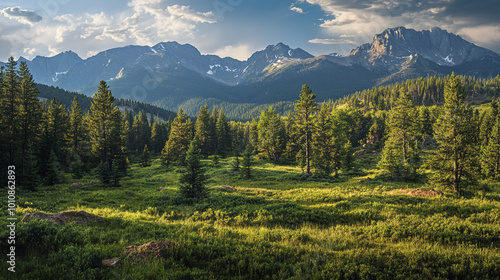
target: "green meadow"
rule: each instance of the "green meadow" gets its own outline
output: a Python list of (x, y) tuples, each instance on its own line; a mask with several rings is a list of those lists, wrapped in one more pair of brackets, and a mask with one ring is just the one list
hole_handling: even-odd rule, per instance
[[(464, 198), (451, 193), (435, 197), (416, 197), (405, 194), (412, 189), (430, 189), (430, 185), (381, 181), (373, 168), (376, 157), (369, 154), (361, 165), (367, 167), (327, 179), (305, 176), (298, 167), (256, 161), (251, 179), (245, 179), (231, 169), (232, 158), (224, 159), (216, 166), (209, 160), (204, 160), (209, 177), (210, 196), (196, 203), (189, 203), (178, 195), (178, 174), (174, 168), (167, 169), (157, 160), (144, 169), (133, 163), (127, 176), (122, 179), (120, 187), (105, 187), (100, 184), (88, 184), (97, 177), (90, 175), (78, 180), (66, 174), (66, 183), (48, 187), (40, 187), (34, 192), (17, 192), (17, 221), (25, 214), (38, 211), (52, 213), (67, 210), (83, 210), (105, 218), (105, 222), (88, 226), (72, 224), (59, 226), (47, 221), (18, 222), (16, 230), (16, 272), (12, 273), (2, 268), (2, 279), (287, 279), (500, 279), (500, 184), (491, 184), (480, 189), (470, 190)], [(126, 258), (120, 267), (102, 268), (101, 260), (121, 256), (121, 252), (128, 246), (163, 240), (175, 241), (165, 258), (139, 261)], [(7, 236), (6, 217), (0, 217), (1, 235)], [(86, 184), (80, 188), (70, 188), (72, 181)], [(222, 189), (222, 185), (235, 187), (236, 191)], [(2, 253), (8, 250), (7, 244), (2, 242)], [(7, 212), (4, 204), (1, 213)]]

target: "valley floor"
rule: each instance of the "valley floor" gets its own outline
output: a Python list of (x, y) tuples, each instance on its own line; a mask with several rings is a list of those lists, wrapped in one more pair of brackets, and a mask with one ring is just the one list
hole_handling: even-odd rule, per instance
[[(210, 194), (208, 198), (196, 204), (185, 204), (178, 196), (178, 174), (173, 170), (167, 170), (156, 161), (150, 167), (142, 168), (135, 163), (119, 187), (113, 188), (89, 183), (94, 177), (88, 176), (78, 180), (67, 177), (65, 184), (49, 187), (41, 187), (35, 192), (18, 194), (17, 217), (20, 221), (25, 213), (39, 211), (51, 213), (67, 210), (83, 210), (105, 218), (105, 222), (89, 226), (73, 224), (58, 226), (45, 221), (19, 223), (16, 232), (18, 256), (15, 274), (2, 267), (0, 279), (273, 279), (500, 279), (500, 184), (490, 184), (490, 192), (476, 191), (473, 197), (459, 198), (452, 194), (433, 197), (407, 196), (408, 189), (431, 188), (417, 184), (382, 182), (375, 178), (375, 170), (362, 170), (352, 177), (340, 174), (339, 178), (319, 179), (302, 175), (299, 168), (256, 162), (252, 179), (243, 179), (230, 169), (230, 159), (224, 159), (215, 167), (208, 169)], [(101, 260), (121, 256), (121, 252), (128, 246), (163, 240), (175, 241), (175, 245), (168, 251), (166, 257), (143, 262), (125, 258), (124, 264), (115, 268), (101, 268)], [(6, 236), (6, 217), (0, 217), (1, 235)], [(84, 183), (82, 188), (70, 188), (72, 182)], [(233, 186), (236, 190), (223, 189), (219, 186)], [(2, 205), (1, 213), (7, 213), (6, 205)], [(2, 244), (2, 252), (6, 252), (8, 245)], [(206, 160), (206, 166), (212, 166), (213, 162)]]

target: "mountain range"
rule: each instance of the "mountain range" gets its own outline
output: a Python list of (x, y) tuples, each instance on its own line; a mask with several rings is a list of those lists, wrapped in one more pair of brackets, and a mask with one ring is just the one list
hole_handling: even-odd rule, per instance
[(152, 46), (129, 46), (106, 50), (86, 59), (80, 58), (76, 53), (69, 51), (50, 57), (37, 56), (32, 61), (21, 57), (19, 61), (26, 61), (37, 83), (56, 86), (68, 90), (93, 95), (101, 79), (107, 81), (114, 95), (118, 97), (153, 103), (172, 109), (193, 99), (202, 103), (204, 99), (210, 99), (214, 102), (251, 103), (261, 104), (296, 100), (302, 84), (308, 84), (320, 100), (335, 99), (356, 91), (380, 85), (431, 75), (443, 76), (452, 73), (475, 76), (479, 78), (493, 77), (500, 74), (500, 54), (475, 45), (456, 35), (436, 27), (429, 30), (418, 31), (401, 27), (387, 29), (374, 37), (373, 41), (357, 47), (344, 57), (337, 54), (314, 56), (299, 48), (293, 49), (282, 43), (271, 45), (255, 53), (245, 61), (211, 55), (203, 55), (193, 46), (188, 44), (182, 45), (175, 42), (165, 42)]

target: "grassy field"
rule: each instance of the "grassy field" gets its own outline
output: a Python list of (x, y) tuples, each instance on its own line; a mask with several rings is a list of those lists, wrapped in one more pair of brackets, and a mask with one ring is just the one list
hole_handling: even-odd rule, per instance
[[(37, 211), (54, 213), (65, 210), (82, 210), (107, 218), (104, 223), (87, 226), (72, 224), (61, 226), (42, 221), (19, 223), (16, 230), (17, 252), (16, 273), (9, 273), (3, 260), (0, 276), (4, 279), (304, 279), (500, 279), (500, 184), (489, 184), (490, 191), (475, 191), (473, 196), (460, 198), (448, 193), (440, 197), (427, 198), (407, 196), (402, 188), (412, 189), (433, 187), (424, 185), (379, 181), (375, 170), (361, 170), (327, 180), (304, 176), (298, 168), (257, 162), (252, 180), (242, 179), (230, 169), (230, 159), (221, 160), (219, 167), (209, 168), (211, 196), (196, 204), (188, 205), (178, 195), (178, 174), (173, 170), (166, 170), (156, 160), (150, 167), (141, 168), (136, 164), (132, 165), (129, 175), (122, 180), (122, 186), (114, 188), (87, 184), (96, 177), (90, 176), (77, 180), (67, 175), (67, 183), (50, 187), (40, 187), (37, 192), (17, 194), (18, 203), (17, 216), (20, 220), (25, 213)], [(166, 258), (137, 263), (127, 258), (119, 268), (101, 268), (101, 260), (119, 256), (126, 246), (161, 240), (169, 240), (177, 242)], [(7, 235), (7, 218), (3, 215), (0, 219), (1, 235)], [(73, 182), (85, 183), (84, 187), (77, 189), (68, 187)], [(373, 166), (375, 158), (368, 156), (364, 165)], [(221, 185), (236, 187), (236, 191), (221, 189)], [(8, 246), (2, 242), (2, 252), (7, 252)], [(1, 214), (6, 213), (6, 205), (2, 205)], [(207, 160), (206, 165), (211, 166), (212, 162)]]

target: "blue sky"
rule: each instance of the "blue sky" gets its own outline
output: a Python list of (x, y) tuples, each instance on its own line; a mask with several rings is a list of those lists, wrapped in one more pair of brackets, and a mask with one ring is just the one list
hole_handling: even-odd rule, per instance
[(106, 49), (128, 45), (153, 45), (160, 42), (173, 41), (192, 44), (205, 54), (216, 54), (222, 56), (230, 56), (243, 60), (247, 59), (252, 53), (269, 45), (282, 42), (294, 48), (300, 47), (314, 55), (326, 54), (334, 52), (345, 54), (362, 43), (371, 42), (374, 35), (389, 27), (404, 26), (419, 30), (437, 26), (457, 34), (478, 45), (500, 52), (500, 2), (496, 0), (433, 0), (427, 1), (405, 0), (256, 0), (124, 0), (81, 1), (69, 0), (36, 0), (8, 1), (0, 2), (0, 61), (5, 61), (8, 56), (32, 58), (37, 55), (51, 56), (64, 51), (71, 50), (86, 58)]

